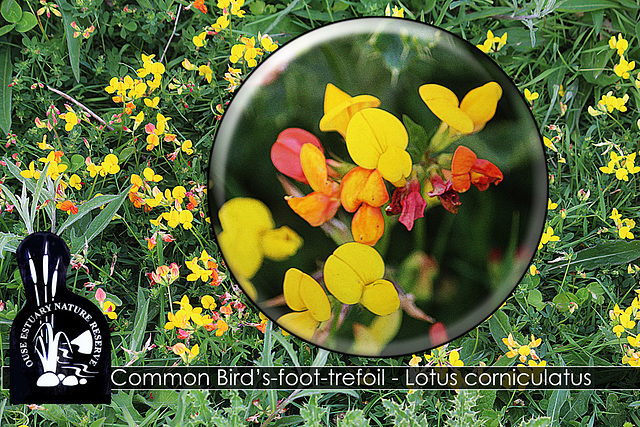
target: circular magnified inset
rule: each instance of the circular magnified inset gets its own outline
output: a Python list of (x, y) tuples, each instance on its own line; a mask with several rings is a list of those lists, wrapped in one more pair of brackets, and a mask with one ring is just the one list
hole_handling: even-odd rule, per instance
[(210, 161), (209, 194), (213, 227), (223, 256), (231, 272), (257, 306), (280, 327), (320, 347), (363, 356), (386, 356), (416, 353), (438, 346), (474, 328), (502, 304), (526, 272), (540, 240), (547, 207), (547, 174), (542, 142), (535, 122), (522, 95), (499, 67), (476, 47), (438, 28), (407, 20), (388, 18), (363, 18), (331, 24), (298, 37), (273, 53), (243, 82), (220, 123)]

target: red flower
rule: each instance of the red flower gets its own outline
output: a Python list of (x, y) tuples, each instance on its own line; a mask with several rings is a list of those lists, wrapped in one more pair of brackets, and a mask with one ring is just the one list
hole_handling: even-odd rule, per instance
[(426, 206), (426, 202), (422, 197), (420, 193), (420, 182), (416, 179), (412, 179), (406, 186), (407, 188), (407, 192), (401, 201), (402, 210), (398, 221), (404, 225), (408, 231), (411, 231), (415, 220), (424, 216), (424, 211)]
[(439, 199), (443, 207), (453, 214), (457, 214), (459, 208), (461, 204), (458, 193), (452, 187), (452, 183), (450, 180), (444, 181), (437, 173), (431, 176), (431, 182), (434, 189), (426, 194), (430, 197), (438, 196)]
[(475, 185), (480, 191), (486, 190), (492, 182), (496, 185), (502, 181), (503, 175), (499, 168), (487, 160), (477, 158), (476, 154), (468, 148), (463, 146), (459, 146), (454, 153), (451, 165), (451, 169), (452, 175), (451, 180), (453, 189), (460, 193), (468, 190), (471, 184)]
[(278, 137), (271, 150), (271, 158), (273, 163), (277, 170), (285, 175), (304, 183), (309, 183), (303, 172), (300, 157), (300, 153), (303, 145), (307, 143), (311, 143), (323, 153), (323, 148), (318, 138), (309, 132), (298, 128), (288, 128), (281, 132)]

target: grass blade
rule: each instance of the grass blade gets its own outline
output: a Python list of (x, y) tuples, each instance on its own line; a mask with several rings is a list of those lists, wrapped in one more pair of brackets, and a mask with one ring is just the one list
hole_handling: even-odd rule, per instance
[(5, 135), (9, 133), (11, 128), (11, 95), (12, 89), (9, 85), (11, 82), (12, 71), (11, 54), (11, 48), (3, 48), (0, 54), (0, 127)]

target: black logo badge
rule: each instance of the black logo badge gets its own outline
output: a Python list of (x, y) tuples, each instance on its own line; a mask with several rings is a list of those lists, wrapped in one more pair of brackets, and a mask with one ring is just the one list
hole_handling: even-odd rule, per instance
[(27, 236), (17, 248), (16, 255), (27, 298), (25, 306), (17, 315), (11, 329), (10, 398), (11, 404), (30, 403), (110, 403), (110, 336), (107, 322), (101, 310), (90, 301), (69, 291), (65, 284), (67, 269), (70, 262), (70, 252), (64, 241), (56, 234), (39, 232)]

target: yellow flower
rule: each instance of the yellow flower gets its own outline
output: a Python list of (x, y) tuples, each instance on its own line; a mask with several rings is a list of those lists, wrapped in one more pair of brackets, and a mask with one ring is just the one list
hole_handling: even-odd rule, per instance
[(524, 93), (525, 99), (531, 103), (535, 100), (539, 98), (539, 94), (537, 92), (533, 92), (533, 94), (529, 89), (525, 88), (524, 91)]
[(630, 219), (623, 219), (621, 223), (625, 225), (620, 226), (618, 230), (619, 234), (619, 237), (623, 239), (633, 239), (634, 237), (633, 232), (629, 231), (635, 227), (635, 221)]
[(202, 306), (206, 309), (214, 310), (216, 308), (216, 304), (215, 299), (212, 295), (206, 295), (201, 298), (201, 302)]
[(412, 161), (410, 155), (405, 150), (408, 144), (408, 134), (402, 122), (390, 113), (376, 108), (366, 108), (356, 113), (349, 122), (346, 134), (346, 143), (348, 152), (355, 163), (359, 166), (366, 169), (377, 169), (384, 179), (399, 187), (404, 185), (412, 169)]
[(143, 173), (144, 179), (150, 182), (159, 182), (164, 178), (160, 175), (155, 173), (151, 168), (148, 167), (144, 169)]
[(188, 140), (185, 140), (180, 146), (182, 151), (189, 155), (193, 154), (194, 150), (192, 148), (192, 142), (189, 138)]
[(609, 45), (611, 49), (616, 49), (619, 56), (622, 56), (625, 51), (628, 47), (628, 42), (624, 39), (620, 33), (618, 35), (617, 41), (615, 36), (612, 36), (609, 41)]
[(65, 130), (67, 131), (71, 131), (75, 125), (79, 124), (79, 119), (75, 112), (69, 107), (67, 107), (67, 112), (59, 116), (64, 119), (66, 123), (65, 126)]
[(295, 254), (302, 244), (302, 238), (286, 225), (276, 229), (270, 210), (260, 200), (249, 198), (235, 198), (226, 202), (220, 209), (218, 213), (222, 230), (218, 235), (218, 241), (223, 252), (228, 265), (235, 274), (245, 279), (250, 279), (257, 273), (265, 257), (277, 261), (283, 260)]
[(276, 50), (278, 48), (278, 44), (275, 42), (273, 40), (270, 36), (266, 34), (264, 35), (259, 34), (259, 36), (260, 42), (264, 50), (268, 52), (272, 52)]
[(242, 43), (232, 46), (231, 50), (230, 61), (234, 63), (238, 62), (243, 57), (248, 67), (255, 67), (257, 64), (256, 57), (263, 54), (263, 51), (260, 49), (255, 47), (255, 39), (253, 36), (252, 38), (242, 37), (241, 40)]
[(195, 344), (190, 350), (182, 343), (176, 343), (172, 348), (172, 350), (175, 354), (180, 356), (185, 363), (189, 364), (199, 353), (199, 345)]
[(476, 47), (485, 53), (489, 53), (491, 50), (493, 46), (493, 42), (492, 40), (488, 38), (486, 41), (481, 44), (476, 45)]
[(507, 32), (503, 33), (503, 35), (499, 37), (495, 36), (491, 30), (487, 30), (487, 38), (485, 42), (481, 44), (476, 46), (485, 53), (489, 53), (494, 47), (495, 43), (497, 43), (497, 47), (495, 49), (496, 52), (506, 45), (507, 37)]
[(178, 225), (182, 225), (183, 229), (187, 230), (192, 228), (193, 214), (188, 210), (177, 210), (172, 208), (170, 212), (166, 212), (162, 214), (162, 218), (166, 220), (169, 227), (174, 228), (178, 226)]
[(186, 69), (190, 71), (193, 71), (198, 69), (198, 67), (192, 64), (189, 60), (185, 58), (182, 63), (182, 66)]
[(187, 281), (195, 281), (200, 280), (206, 283), (211, 279), (213, 272), (208, 269), (203, 269), (198, 263), (198, 257), (194, 257), (190, 262), (189, 260), (185, 261), (186, 267), (190, 269), (191, 273), (187, 277)]
[(199, 75), (204, 76), (208, 83), (211, 83), (213, 71), (212, 70), (209, 66), (205, 65), (201, 65), (198, 70), (199, 70)]
[(228, 15), (224, 14), (222, 16), (218, 17), (216, 21), (213, 25), (213, 27), (214, 31), (219, 32), (223, 29), (227, 28), (229, 26), (230, 20)]
[(455, 367), (456, 366), (464, 366), (464, 363), (460, 358), (459, 352), (456, 350), (454, 350), (449, 353), (448, 360), (450, 365)]
[(385, 265), (382, 258), (375, 249), (367, 245), (355, 242), (350, 242), (339, 246), (327, 260), (324, 266), (324, 280), (328, 291), (344, 304), (353, 304), (360, 303), (375, 314), (382, 316), (395, 312), (399, 307), (400, 302), (398, 292), (390, 281), (383, 279), (385, 271)]
[(389, 3), (386, 7), (385, 10), (385, 16), (390, 16), (395, 17), (404, 18), (404, 10), (403, 8), (399, 8), (395, 5), (392, 10)]
[(117, 313), (115, 313), (115, 309), (116, 307), (114, 303), (110, 301), (105, 301), (104, 304), (103, 309), (103, 313), (107, 315), (107, 317), (108, 317), (113, 320), (117, 318)]
[(69, 186), (76, 189), (76, 190), (80, 190), (82, 186), (81, 179), (77, 174), (74, 174), (70, 177), (69, 182)]
[(193, 37), (192, 41), (196, 47), (201, 47), (205, 45), (207, 32), (205, 31), (204, 31), (199, 34)]
[(507, 32), (506, 32), (500, 37), (495, 37), (494, 39), (498, 44), (496, 48), (496, 51), (498, 51), (503, 47), (506, 45), (507, 39)]
[(555, 210), (558, 206), (558, 204), (551, 201), (551, 199), (548, 199), (548, 210)]
[(319, 126), (321, 131), (326, 132), (334, 130), (339, 132), (345, 138), (348, 125), (352, 117), (359, 111), (366, 108), (374, 108), (380, 106), (380, 100), (373, 96), (369, 95), (360, 95), (352, 97), (335, 86), (330, 83), (326, 86), (324, 98), (324, 115), (321, 119)]
[(39, 179), (40, 177), (41, 172), (40, 171), (35, 169), (35, 165), (33, 161), (31, 161), (27, 170), (21, 171), (21, 175), (25, 178), (32, 178)]
[(108, 154), (105, 159), (102, 163), (101, 168), (101, 175), (103, 176), (107, 174), (115, 174), (120, 171), (120, 167), (118, 164), (119, 160), (117, 156), (113, 154)]
[(448, 125), (451, 132), (459, 134), (467, 134), (480, 131), (495, 114), (498, 102), (502, 95), (502, 89), (498, 83), (490, 82), (468, 92), (460, 103), (457, 96), (448, 88), (435, 84), (425, 84), (419, 88), (419, 93), (422, 99), (431, 111), (441, 120)]
[(616, 75), (625, 79), (628, 79), (630, 75), (629, 72), (635, 68), (635, 61), (627, 62), (622, 56), (619, 63), (614, 66), (614, 71)]
[(283, 315), (278, 319), (282, 326), (305, 339), (311, 339), (315, 331), (320, 323), (328, 320), (331, 315), (331, 307), (325, 292), (315, 279), (301, 271), (291, 267), (285, 274), (283, 287), (283, 291), (286, 303), (294, 312)]
[(141, 112), (135, 116), (134, 119), (134, 123), (133, 130), (136, 130), (144, 120), (145, 118), (144, 112), (143, 111), (139, 111)]
[(412, 357), (409, 362), (409, 366), (413, 367), (417, 367), (422, 360), (423, 359), (419, 356), (415, 356), (417, 355), (413, 354)]
[(554, 231), (552, 227), (548, 225), (548, 227), (542, 236), (539, 244), (538, 249), (542, 248), (544, 244), (546, 244), (549, 242), (559, 241), (559, 236), (554, 235)]
[(43, 137), (42, 142), (38, 142), (38, 147), (43, 150), (53, 150), (53, 147), (46, 142), (47, 138), (47, 137), (46, 133)]
[[(144, 99), (144, 102), (147, 107), (154, 108), (158, 108), (158, 106), (160, 98), (158, 97), (154, 97), (153, 99), (147, 98)], [(141, 117), (144, 118), (144, 116)]]
[(534, 275), (539, 274), (539, 271), (535, 265), (536, 264), (532, 264), (529, 269), (529, 272), (531, 276), (536, 276)]

